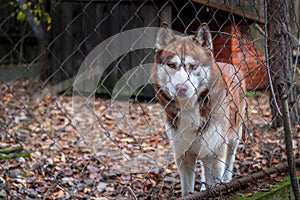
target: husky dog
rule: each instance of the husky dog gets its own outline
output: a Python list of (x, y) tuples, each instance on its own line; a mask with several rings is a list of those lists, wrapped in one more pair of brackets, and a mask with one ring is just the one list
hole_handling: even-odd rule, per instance
[(194, 35), (184, 36), (175, 35), (167, 24), (163, 24), (157, 33), (155, 62), (152, 73), (152, 81), (156, 90), (158, 98), (165, 111), (165, 126), (168, 137), (173, 147), (176, 162), (181, 181), (182, 197), (194, 191), (196, 160), (199, 159), (203, 162), (204, 175), (206, 186), (213, 186), (220, 183), (229, 182), (232, 178), (234, 161), (237, 147), (242, 134), (243, 120), (245, 113), (245, 91), (243, 79), (243, 74), (237, 68), (230, 64), (216, 62), (213, 55), (213, 50), (212, 37), (207, 24), (202, 24), (198, 29)]

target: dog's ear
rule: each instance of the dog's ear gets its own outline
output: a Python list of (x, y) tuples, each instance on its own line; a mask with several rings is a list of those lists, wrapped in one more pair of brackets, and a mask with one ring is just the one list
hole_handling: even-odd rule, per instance
[(199, 44), (207, 49), (212, 51), (213, 50), (213, 46), (211, 33), (207, 24), (206, 23), (202, 23), (199, 27), (196, 33), (195, 34), (195, 39)]
[(157, 35), (156, 42), (155, 46), (157, 50), (159, 50), (164, 49), (167, 45), (168, 44), (175, 38), (173, 31), (170, 29), (169, 25), (165, 22), (164, 22), (159, 29)]

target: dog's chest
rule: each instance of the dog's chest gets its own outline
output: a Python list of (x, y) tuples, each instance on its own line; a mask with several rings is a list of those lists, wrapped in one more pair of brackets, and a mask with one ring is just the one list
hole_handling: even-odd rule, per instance
[(168, 136), (173, 145), (177, 142), (177, 148), (181, 148), (182, 150), (192, 148), (194, 152), (198, 152), (200, 157), (204, 157), (217, 149), (220, 142), (221, 138), (222, 127), (220, 122), (211, 119), (210, 115), (202, 115), (201, 108), (200, 103), (193, 104), (189, 102), (190, 103), (185, 104), (186, 106), (182, 105), (177, 115), (178, 119), (178, 124), (177, 128), (171, 128), (169, 123), (166, 123), (166, 127)]
[[(171, 128), (171, 135), (168, 136), (172, 138), (179, 137), (183, 137), (187, 139), (189, 141), (193, 140), (199, 133), (199, 131), (204, 125), (207, 120), (205, 117), (201, 115), (200, 108), (200, 104), (194, 101), (190, 101), (186, 102), (179, 102), (180, 105), (177, 112), (176, 119), (173, 121), (176, 122), (176, 128)], [(166, 113), (167, 115), (170, 113)]]
[(194, 132), (196, 133), (199, 128), (200, 127), (202, 126), (205, 120), (205, 118), (204, 117), (200, 115), (200, 108), (197, 104), (192, 107), (186, 107), (182, 109), (180, 109), (179, 114), (180, 121), (179, 124), (177, 131), (178, 132), (184, 133), (187, 132)]

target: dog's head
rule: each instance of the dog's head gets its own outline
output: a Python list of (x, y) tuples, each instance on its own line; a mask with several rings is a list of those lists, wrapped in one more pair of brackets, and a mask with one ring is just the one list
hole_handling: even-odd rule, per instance
[(212, 37), (207, 24), (202, 24), (194, 35), (186, 36), (182, 36), (174, 35), (173, 31), (169, 28), (167, 24), (163, 24), (159, 30), (157, 35), (156, 46), (155, 66), (154, 71), (155, 83), (171, 97), (183, 98), (190, 98), (202, 92), (208, 88), (211, 75), (211, 68), (214, 61), (213, 54)]

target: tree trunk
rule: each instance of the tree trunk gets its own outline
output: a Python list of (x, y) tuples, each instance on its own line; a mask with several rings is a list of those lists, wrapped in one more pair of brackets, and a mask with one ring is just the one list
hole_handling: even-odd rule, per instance
[[(50, 38), (50, 33), (47, 29), (47, 24), (45, 21), (41, 20), (41, 24), (42, 28), (44, 31), (43, 37), (38, 39), (38, 45), (39, 57), (38, 62), (41, 68), (40, 75), (40, 80), (46, 83), (47, 83), (49, 77), (51, 72), (49, 56), (49, 52), (47, 48), (49, 44)], [(50, 4), (48, 0), (44, 0), (43, 4), (44, 4), (46, 13), (47, 12), (50, 13)]]
[(266, 24), (267, 28), (268, 42), (267, 62), (269, 63), (270, 87), (270, 103), (272, 114), (272, 128), (276, 129), (277, 128), (283, 126), (283, 120), (281, 110), (281, 104), (282, 104), (279, 91), (282, 87), (285, 92), (288, 98), (289, 105), (291, 118), (291, 122), (292, 126), (296, 125), (299, 121), (298, 116), (298, 106), (295, 89), (294, 85), (292, 81), (293, 73), (292, 53), (290, 16), (290, 5), (291, 5), (289, 0), (270, 0), (266, 2), (267, 14)]

